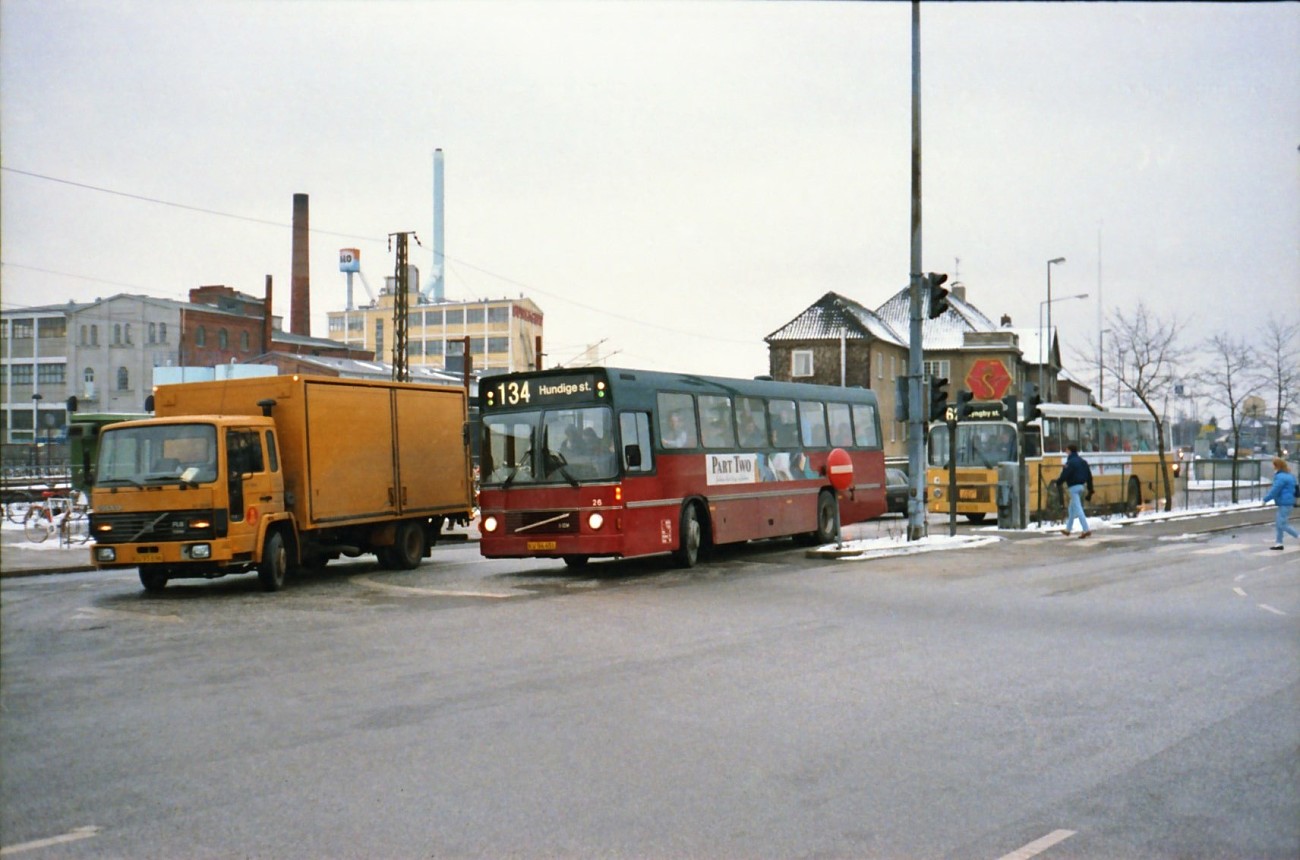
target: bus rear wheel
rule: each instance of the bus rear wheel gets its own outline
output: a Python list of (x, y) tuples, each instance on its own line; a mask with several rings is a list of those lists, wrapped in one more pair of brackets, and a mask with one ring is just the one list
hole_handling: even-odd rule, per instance
[(673, 551), (672, 556), (677, 566), (683, 568), (693, 568), (698, 561), (703, 540), (703, 530), (694, 504), (688, 502), (683, 508), (680, 519), (679, 540), (679, 548)]
[(979, 524), (984, 522), (986, 518), (986, 514), (982, 512), (970, 513), (964, 515), (968, 522), (975, 524)]
[(589, 556), (581, 555), (567, 555), (562, 558), (566, 566), (571, 569), (581, 569), (586, 567), (589, 560)]
[(1136, 477), (1132, 477), (1129, 481), (1125, 498), (1124, 509), (1126, 515), (1130, 517), (1136, 516), (1142, 502), (1140, 485)]

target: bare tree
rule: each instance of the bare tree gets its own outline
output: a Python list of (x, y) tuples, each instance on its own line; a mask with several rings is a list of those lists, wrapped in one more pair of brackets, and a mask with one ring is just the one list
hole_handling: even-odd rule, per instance
[(1244, 340), (1222, 333), (1210, 337), (1204, 348), (1206, 369), (1196, 375), (1204, 396), (1212, 402), (1228, 409), (1232, 439), (1232, 501), (1238, 502), (1237, 467), (1240, 451), (1240, 435), (1244, 401), (1255, 392), (1255, 378), (1259, 365), (1254, 352)]
[(1179, 343), (1184, 323), (1175, 317), (1167, 321), (1158, 317), (1140, 302), (1131, 317), (1118, 310), (1107, 315), (1111, 336), (1101, 360), (1102, 370), (1116, 379), (1121, 392), (1127, 392), (1149, 412), (1156, 424), (1160, 469), (1164, 485), (1165, 511), (1171, 510), (1173, 493), (1166, 456), (1166, 410), (1175, 380), (1188, 356), (1188, 349)]
[(1285, 323), (1271, 318), (1266, 326), (1257, 351), (1260, 359), (1261, 371), (1259, 378), (1260, 387), (1274, 398), (1274, 430), (1275, 452), (1276, 456), (1283, 456), (1282, 441), (1282, 429), (1286, 414), (1295, 408), (1300, 399), (1300, 322)]

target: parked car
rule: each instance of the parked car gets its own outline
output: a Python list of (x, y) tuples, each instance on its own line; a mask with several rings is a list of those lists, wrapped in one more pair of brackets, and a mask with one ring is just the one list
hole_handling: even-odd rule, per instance
[(909, 488), (907, 475), (900, 469), (886, 467), (887, 512), (907, 514)]

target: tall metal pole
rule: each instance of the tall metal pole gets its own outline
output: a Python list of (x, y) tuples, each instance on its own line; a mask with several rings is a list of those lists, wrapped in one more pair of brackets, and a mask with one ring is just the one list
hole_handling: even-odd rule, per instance
[[(1047, 327), (1046, 334), (1047, 341), (1046, 348), (1046, 362), (1050, 362), (1052, 358), (1053, 333), (1051, 318), (1052, 293), (1051, 280), (1052, 265), (1066, 262), (1064, 257), (1057, 257), (1047, 261), (1047, 289), (1046, 312)], [(1049, 395), (1040, 377), (1039, 395), (1045, 402), (1055, 402), (1058, 398), (1053, 394)], [(1040, 374), (1043, 369), (1043, 362), (1040, 362)], [(1040, 334), (1040, 347), (1043, 338)], [(1056, 388), (1055, 381), (1052, 388)]]
[(923, 332), (922, 327), (921, 272), (922, 266), (921, 143), (920, 62), (920, 0), (912, 0), (912, 121), (911, 200), (910, 297), (910, 318), (908, 372), (908, 418), (909, 480), (911, 487), (908, 504), (908, 541), (918, 540), (925, 536), (925, 508), (924, 501), (925, 479), (924, 457), (926, 405), (922, 401)]
[(416, 235), (412, 231), (389, 234), (390, 242), (395, 237), (397, 241), (395, 278), (394, 327), (393, 350), (393, 381), (404, 382), (410, 381), (408, 358), (409, 275), (408, 270), (408, 248), (407, 237)]

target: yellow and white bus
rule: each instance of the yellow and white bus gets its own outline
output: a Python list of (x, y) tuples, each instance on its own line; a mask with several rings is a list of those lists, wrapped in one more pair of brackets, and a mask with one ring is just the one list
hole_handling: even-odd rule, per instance
[[(1056, 403), (1040, 404), (1041, 416), (1019, 430), (1014, 422), (1004, 419), (963, 421), (957, 424), (957, 461), (956, 478), (957, 512), (975, 524), (997, 514), (998, 462), (1017, 461), (1023, 444), (1027, 483), (1027, 509), (1031, 520), (1063, 519), (1066, 503), (1061, 489), (1054, 484), (1062, 469), (1069, 444), (1076, 444), (1093, 472), (1095, 493), (1087, 507), (1090, 512), (1123, 512), (1131, 515), (1163, 494), (1168, 471), (1162, 479), (1155, 421), (1145, 409), (1108, 408)], [(948, 424), (939, 421), (930, 426), (927, 477), (929, 511), (942, 514), (950, 512)]]

